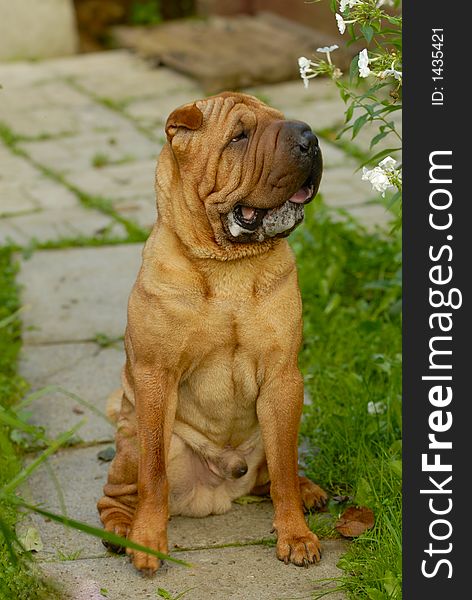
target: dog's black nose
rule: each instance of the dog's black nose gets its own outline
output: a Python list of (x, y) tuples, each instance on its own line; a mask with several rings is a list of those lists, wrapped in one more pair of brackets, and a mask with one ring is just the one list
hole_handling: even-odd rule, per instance
[(247, 464), (240, 464), (232, 470), (232, 477), (236, 479), (240, 478), (246, 474), (248, 470), (248, 468)]
[(302, 131), (300, 136), (299, 147), (302, 153), (306, 153), (306, 154), (310, 153), (314, 151), (314, 149), (318, 147), (318, 139), (313, 133), (311, 129), (307, 128)]

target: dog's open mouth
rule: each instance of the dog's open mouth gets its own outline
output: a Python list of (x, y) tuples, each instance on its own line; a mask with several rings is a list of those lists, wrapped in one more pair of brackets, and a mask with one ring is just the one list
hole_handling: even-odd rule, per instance
[(231, 236), (239, 241), (247, 241), (249, 235), (251, 240), (262, 241), (268, 237), (287, 235), (304, 219), (304, 204), (311, 200), (315, 191), (313, 182), (307, 181), (302, 187), (280, 206), (269, 209), (263, 209), (237, 204), (227, 216), (227, 227)]

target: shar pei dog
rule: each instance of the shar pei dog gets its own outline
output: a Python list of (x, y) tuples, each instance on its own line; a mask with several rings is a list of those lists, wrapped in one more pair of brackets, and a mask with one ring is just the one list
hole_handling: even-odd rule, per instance
[[(304, 206), (317, 193), (322, 171), (322, 160), (318, 140), (306, 123), (285, 119), (283, 114), (249, 95), (227, 92), (182, 106), (171, 113), (165, 127), (167, 139), (159, 157), (155, 181), (158, 219), (143, 249), (142, 264), (129, 299), (125, 340), (126, 358), (117, 413), (116, 451), (98, 507), (105, 529), (163, 553), (168, 552), (167, 527), (169, 515), (205, 516), (229, 511), (232, 500), (246, 494), (271, 494), (279, 560), (305, 566), (320, 559), (320, 540), (307, 526), (303, 511), (325, 503), (326, 493), (307, 478), (299, 476), (297, 438), (303, 402), (303, 382), (297, 359), (302, 337), (302, 307), (294, 256), (285, 238), (304, 218)], [(136, 568), (149, 575), (161, 565), (155, 556), (127, 549)]]

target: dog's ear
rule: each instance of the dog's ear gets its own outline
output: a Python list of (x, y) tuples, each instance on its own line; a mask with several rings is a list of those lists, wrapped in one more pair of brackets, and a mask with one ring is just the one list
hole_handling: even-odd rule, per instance
[(203, 115), (199, 108), (198, 108), (195, 103), (185, 105), (174, 110), (169, 116), (166, 123), (165, 129), (168, 140), (171, 141), (178, 129), (183, 128), (191, 130), (196, 130), (201, 126), (203, 119)]

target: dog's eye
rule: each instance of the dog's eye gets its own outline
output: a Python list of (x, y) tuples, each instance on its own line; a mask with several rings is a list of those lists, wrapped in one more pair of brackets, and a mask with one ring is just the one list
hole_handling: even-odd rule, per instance
[(240, 134), (236, 136), (231, 139), (231, 143), (235, 143), (241, 140), (246, 139), (247, 139), (248, 136), (247, 135), (245, 132), (241, 132)]

